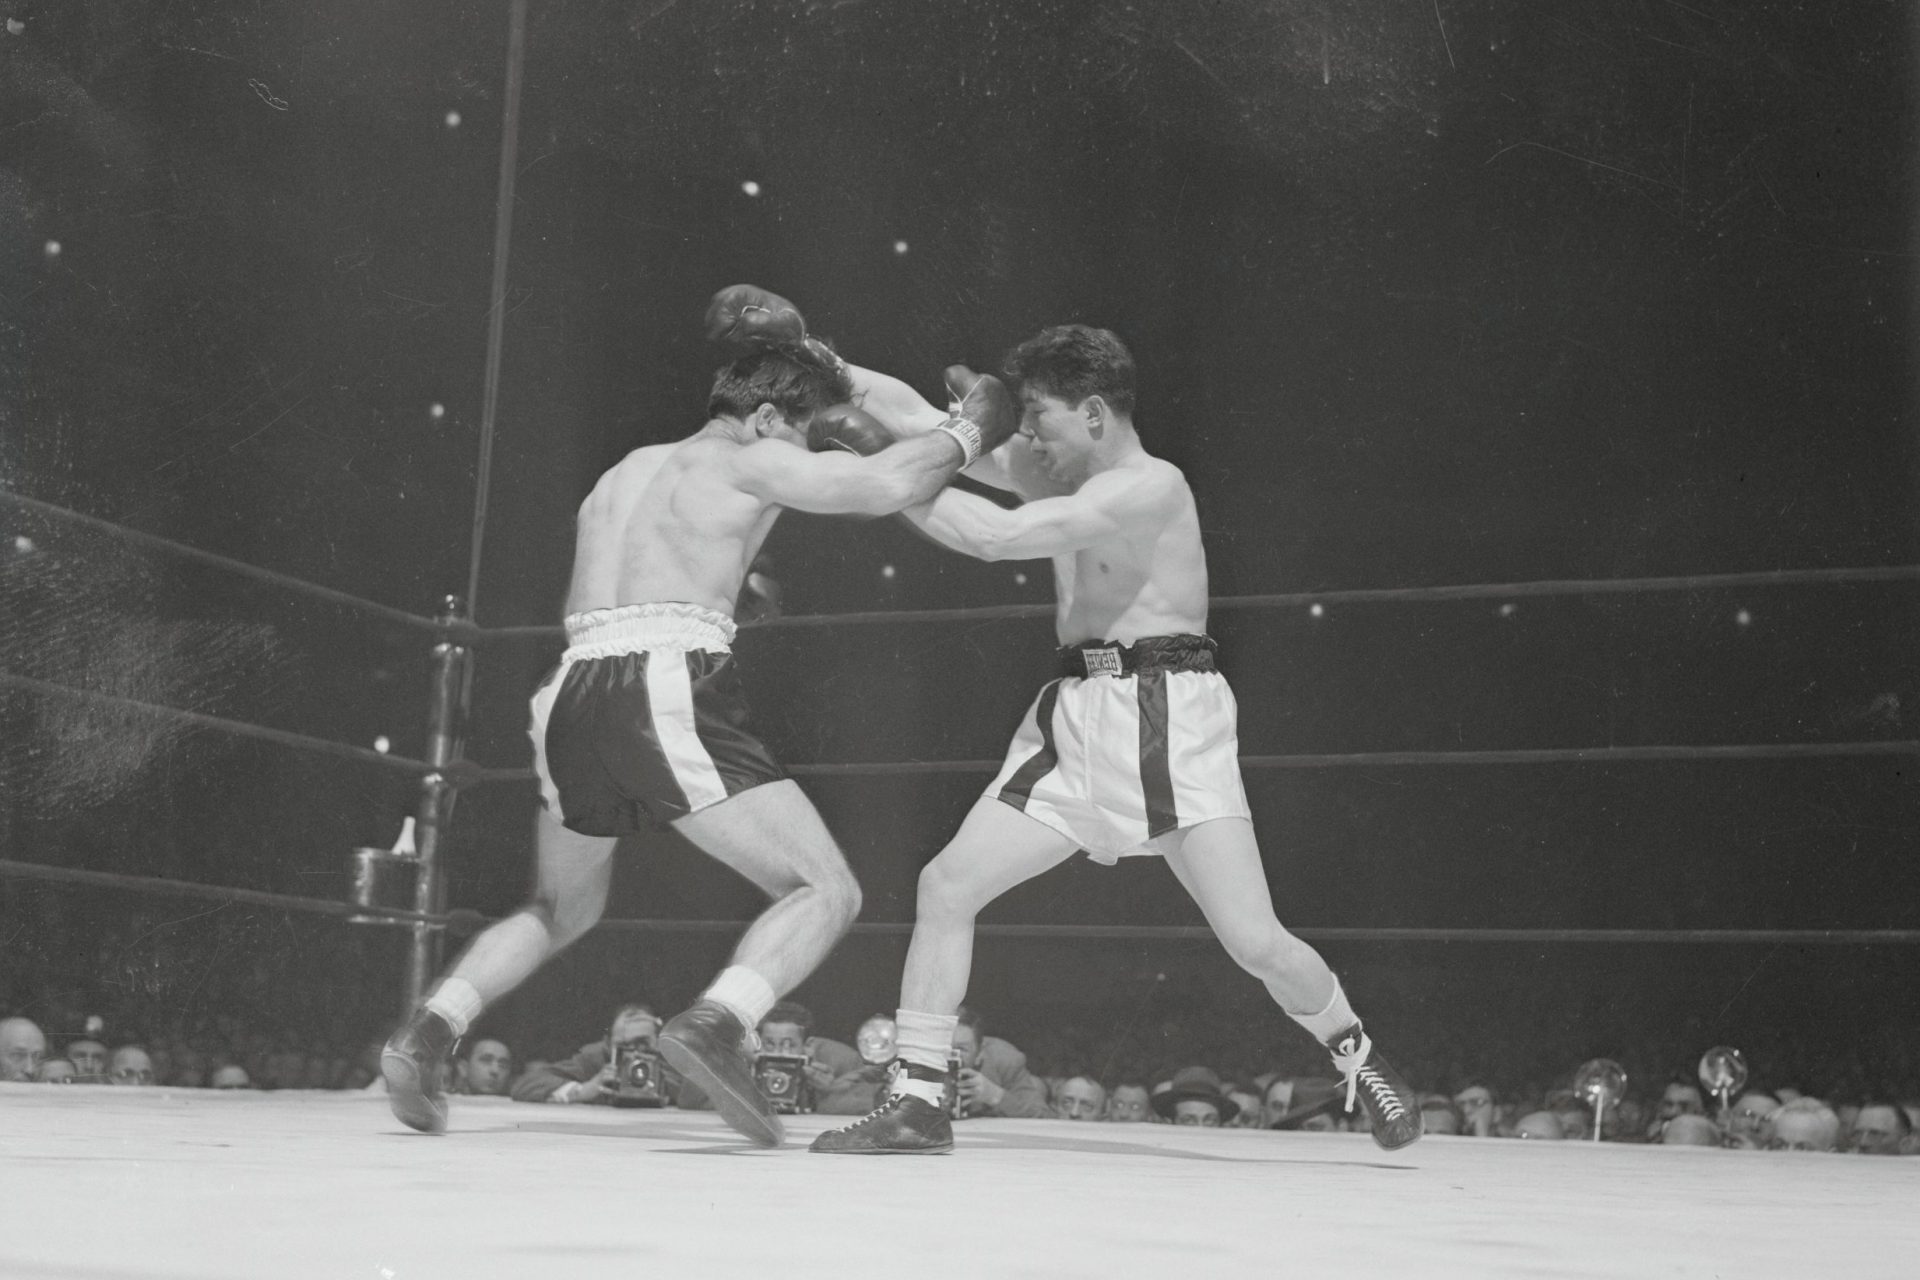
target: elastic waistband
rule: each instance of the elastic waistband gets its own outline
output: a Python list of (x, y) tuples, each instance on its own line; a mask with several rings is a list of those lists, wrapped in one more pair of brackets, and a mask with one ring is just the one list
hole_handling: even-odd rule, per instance
[(1089, 641), (1061, 648), (1058, 652), (1061, 674), (1066, 677), (1123, 676), (1161, 671), (1216, 672), (1217, 643), (1206, 635), (1178, 634), (1166, 636), (1141, 637), (1130, 645), (1115, 641)]
[(569, 644), (562, 661), (615, 656), (649, 650), (703, 650), (728, 652), (737, 628), (732, 617), (701, 606), (680, 602), (655, 602), (575, 613), (564, 618)]

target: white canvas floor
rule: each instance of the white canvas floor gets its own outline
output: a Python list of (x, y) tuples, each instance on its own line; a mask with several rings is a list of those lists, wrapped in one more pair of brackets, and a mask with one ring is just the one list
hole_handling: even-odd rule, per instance
[(1400, 1153), (1383, 1153), (1365, 1137), (1018, 1121), (966, 1121), (954, 1155), (887, 1159), (811, 1156), (803, 1147), (829, 1120), (794, 1116), (784, 1150), (748, 1148), (710, 1114), (528, 1105), (493, 1099), (456, 1099), (451, 1133), (435, 1139), (401, 1129), (378, 1094), (275, 1093), (0, 1085), (0, 1276), (7, 1280), (245, 1280), (316, 1277), (352, 1280), (480, 1280), (533, 1277), (1044, 1277), (1308, 1277), (1331, 1280), (1371, 1277), (1909, 1277), (1920, 1275), (1920, 1159), (1772, 1154), (1704, 1149), (1428, 1138)]

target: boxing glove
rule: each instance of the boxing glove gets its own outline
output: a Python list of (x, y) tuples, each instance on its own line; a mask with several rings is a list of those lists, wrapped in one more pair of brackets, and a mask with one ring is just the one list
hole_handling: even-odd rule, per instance
[(883, 424), (861, 409), (849, 404), (840, 404), (822, 410), (814, 415), (808, 430), (808, 446), (811, 452), (823, 452), (838, 448), (864, 457), (874, 454), (894, 443), (893, 436)]
[(963, 466), (969, 465), (983, 454), (989, 453), (1014, 435), (1018, 431), (1020, 412), (1012, 393), (998, 377), (976, 373), (962, 364), (947, 367), (944, 377), (953, 403), (953, 415), (937, 427), (960, 443), (964, 456)]
[(706, 312), (705, 330), (708, 340), (747, 347), (764, 347), (804, 342), (807, 337), (806, 323), (794, 305), (778, 295), (748, 283), (726, 287), (714, 295)]

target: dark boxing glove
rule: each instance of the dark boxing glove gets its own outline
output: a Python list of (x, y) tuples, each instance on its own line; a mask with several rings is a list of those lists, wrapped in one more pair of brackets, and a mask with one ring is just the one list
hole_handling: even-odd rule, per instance
[(850, 404), (840, 404), (822, 410), (815, 414), (808, 427), (808, 447), (813, 453), (839, 449), (862, 456), (870, 456), (893, 444), (894, 438), (885, 426), (865, 411)]
[(705, 329), (708, 340), (748, 347), (765, 347), (804, 342), (807, 337), (806, 323), (794, 304), (774, 293), (748, 283), (726, 287), (714, 295), (706, 312)]
[(952, 416), (935, 428), (948, 434), (961, 446), (964, 457), (963, 466), (970, 465), (982, 455), (990, 452), (1012, 437), (1018, 429), (1020, 417), (1018, 405), (1009, 389), (996, 377), (977, 373), (962, 365), (953, 365), (945, 370), (945, 381), (953, 399)]

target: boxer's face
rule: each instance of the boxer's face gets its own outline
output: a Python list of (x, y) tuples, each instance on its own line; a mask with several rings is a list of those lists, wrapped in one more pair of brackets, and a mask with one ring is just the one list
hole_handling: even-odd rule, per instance
[(1091, 431), (1093, 397), (1073, 406), (1058, 397), (1028, 387), (1023, 389), (1020, 435), (1027, 440), (1034, 459), (1056, 481), (1075, 485), (1086, 478), (1095, 443)]

